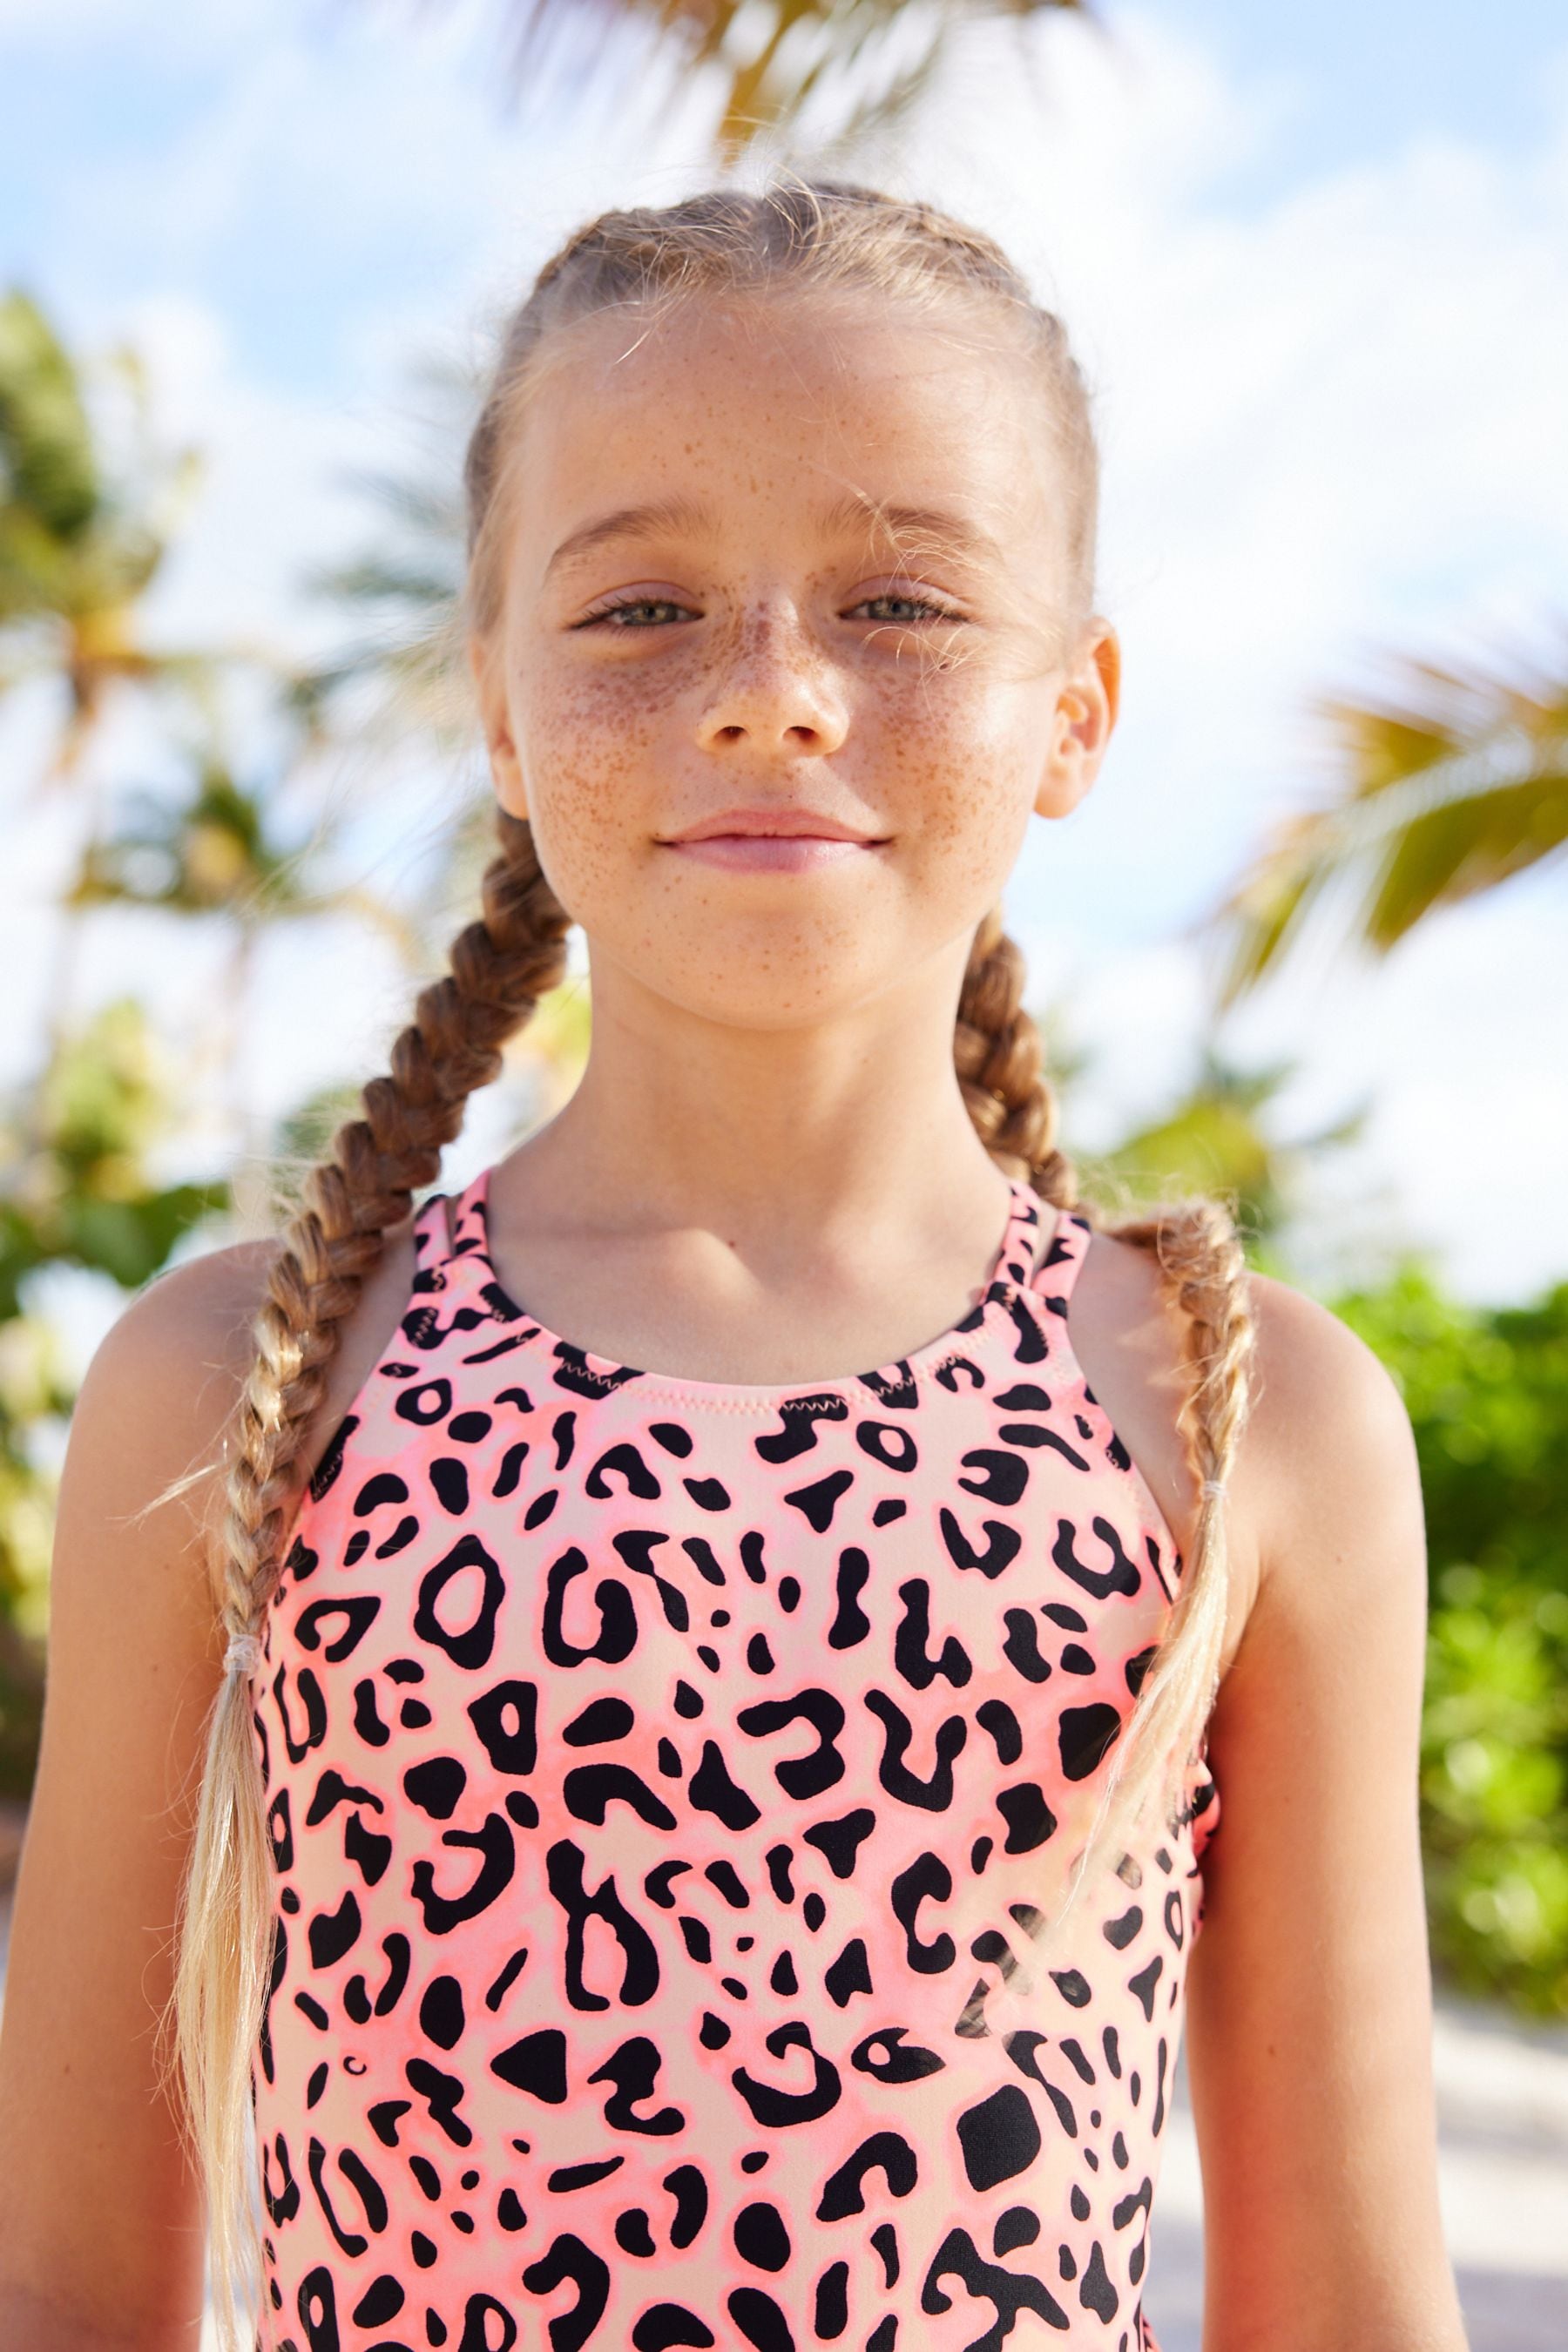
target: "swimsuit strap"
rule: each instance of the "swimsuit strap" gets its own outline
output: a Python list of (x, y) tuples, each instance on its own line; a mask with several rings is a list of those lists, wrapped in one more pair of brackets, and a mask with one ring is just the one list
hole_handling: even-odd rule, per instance
[(1069, 1303), (1086, 1261), (1094, 1229), (1081, 1211), (1070, 1209), (1058, 1214), (1056, 1229), (1040, 1262), (1028, 1276), (1023, 1287), (1036, 1312), (1053, 1320), (1045, 1328), (1057, 1335), (1049, 1340), (1053, 1353), (1075, 1367), (1078, 1360), (1067, 1329)]
[(427, 1194), (416, 1212), (414, 1231), (417, 1266), (427, 1276), (445, 1269), (459, 1252), (457, 1236), (459, 1227), (458, 1210), (461, 1197), (438, 1190)]
[[(1066, 1305), (1079, 1279), (1094, 1231), (1082, 1211), (1072, 1209), (1057, 1213), (1031, 1193), (1037, 1208), (1029, 1264), (1023, 1276), (1024, 1284), (1056, 1312), (1066, 1314)], [(1032, 1255), (1039, 1250), (1039, 1230), (1055, 1215), (1057, 1227), (1037, 1265)]]

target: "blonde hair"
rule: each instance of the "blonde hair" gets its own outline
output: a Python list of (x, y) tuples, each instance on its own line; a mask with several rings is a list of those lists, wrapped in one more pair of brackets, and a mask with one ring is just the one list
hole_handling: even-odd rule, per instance
[[(299, 1483), (296, 1462), (345, 1320), (417, 1191), (434, 1184), (469, 1094), (499, 1075), (502, 1045), (564, 975), (570, 918), (544, 877), (528, 823), (498, 809), (500, 852), (483, 876), (481, 914), (457, 935), (447, 975), (424, 990), (381, 1075), (299, 1188), (301, 1205), (281, 1233), (254, 1326), (255, 1353), (226, 1439), (226, 1485), (212, 1571), (220, 1626), (252, 1658), (278, 1580)], [(465, 460), (469, 566), (464, 620), (481, 635), (495, 618), (516, 417), (547, 338), (568, 325), (618, 307), (642, 313), (695, 295), (868, 288), (931, 307), (960, 296), (1005, 310), (1037, 368), (1068, 503), (1064, 533), (1069, 602), (1085, 612), (1091, 595), (1099, 473), (1086, 388), (1063, 331), (994, 241), (931, 207), (842, 183), (784, 178), (761, 194), (712, 190), (664, 208), (608, 212), (578, 231), (546, 265), (509, 323)], [(994, 909), (976, 927), (956, 1013), (954, 1070), (976, 1132), (996, 1164), (1056, 1206), (1152, 1253), (1165, 1292), (1184, 1316), (1190, 1381), (1178, 1420), (1200, 1494), (1192, 1548), (1174, 1605), (1119, 1741), (1071, 1887), (1048, 1935), (1153, 1794), (1170, 1815), (1213, 1705), (1227, 1615), (1225, 1523), (1216, 1486), (1227, 1477), (1247, 1403), (1252, 1332), (1243, 1254), (1231, 1214), (1215, 1199), (1187, 1199), (1111, 1223), (1079, 1197), (1076, 1168), (1056, 1143), (1057, 1109), (1036, 1024), (1023, 1006), (1025, 961)], [(167, 2011), (185, 2125), (206, 2189), (211, 2275), (223, 2343), (235, 2343), (238, 2311), (254, 2294), (261, 2247), (247, 2166), (252, 2063), (274, 1952), (272, 1870), (247, 1671), (226, 1672), (212, 1715), (179, 1919), (174, 1992)]]

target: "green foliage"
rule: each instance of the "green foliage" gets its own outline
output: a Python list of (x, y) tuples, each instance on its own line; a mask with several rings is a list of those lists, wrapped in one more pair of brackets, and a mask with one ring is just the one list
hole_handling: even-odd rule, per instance
[(1431, 1601), (1421, 1789), (1434, 1958), (1456, 1984), (1546, 2015), (1568, 2015), (1568, 1282), (1525, 1307), (1470, 1310), (1444, 1297), (1426, 1269), (1411, 1263), (1380, 1291), (1335, 1300), (1335, 1309), (1374, 1349), (1400, 1384), (1416, 1438), (1426, 1511)]
[(64, 1265), (105, 1276), (131, 1291), (162, 1270), (176, 1244), (195, 1224), (228, 1205), (227, 1183), (161, 1185), (152, 1171), (152, 1158), (183, 1116), (173, 1069), (160, 1053), (142, 1006), (128, 997), (109, 1005), (62, 1044), (43, 1073), (0, 1114), (0, 1795), (25, 1796), (31, 1783), (41, 1719), (45, 1632), (56, 1485), (41, 1435), (65, 1427), (74, 1397), (57, 1333), (28, 1298), (31, 1281), (46, 1268)]
[(30, 1788), (41, 1724), (47, 1580), (52, 1545), (55, 1498), (53, 1482), (36, 1461), (31, 1442), (39, 1427), (68, 1412), (70, 1394), (55, 1333), (42, 1318), (29, 1315), (0, 1322), (0, 1797), (25, 1797)]
[(226, 1206), (229, 1189), (225, 1181), (160, 1186), (150, 1172), (150, 1157), (177, 1123), (173, 1071), (162, 1056), (142, 1005), (128, 996), (105, 1006), (58, 1052), (27, 1108), (37, 1144), (18, 1158), (5, 1149), (23, 1130), (19, 1115), (0, 1129), (0, 1327), (26, 1311), (23, 1292), (27, 1277), (44, 1265), (61, 1262), (105, 1274), (128, 1289), (137, 1288), (163, 1267), (176, 1242), (196, 1221)]
[[(5, 529), (0, 546), (10, 553), (10, 534), (30, 520), (38, 531), (63, 541), (76, 541), (89, 528), (99, 507), (100, 491), (97, 462), (74, 365), (35, 301), (15, 289), (0, 299), (0, 478)], [(10, 563), (0, 564), (0, 579), (9, 579)]]
[[(114, 683), (193, 688), (211, 668), (206, 659), (148, 648), (140, 631), (140, 604), (162, 567), (169, 541), (197, 478), (194, 452), (165, 447), (153, 432), (144, 372), (133, 352), (121, 350), (89, 369), (69, 352), (44, 309), (24, 289), (0, 289), (0, 691), (35, 675), (51, 677), (66, 688), (67, 714), (53, 767), (57, 777), (72, 772)], [(114, 430), (101, 430), (88, 399), (89, 383), (114, 415)]]
[[(103, 625), (126, 611), (149, 585), (163, 554), (161, 503), (188, 481), (191, 459), (138, 450), (134, 483), (107, 487), (84, 398), (80, 372), (39, 305), (20, 289), (0, 296), (0, 624), (39, 614), (91, 626), (98, 636), (115, 635)], [(135, 400), (142, 390), (134, 363), (123, 353), (116, 364)]]

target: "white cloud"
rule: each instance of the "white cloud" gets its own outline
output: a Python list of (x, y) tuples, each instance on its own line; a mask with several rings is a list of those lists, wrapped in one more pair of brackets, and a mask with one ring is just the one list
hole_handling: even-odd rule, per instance
[(227, 320), (213, 308), (183, 295), (164, 294), (127, 306), (117, 323), (146, 361), (157, 412), (171, 438), (198, 449), (202, 462), (200, 488), (187, 526), (176, 541), (147, 607), (148, 628), (165, 645), (249, 641), (296, 656), (322, 648), (338, 634), (335, 620), (300, 594), (306, 572), (358, 544), (367, 531), (367, 508), (348, 478), (367, 455), (363, 425), (347, 406), (261, 383), (236, 364)]

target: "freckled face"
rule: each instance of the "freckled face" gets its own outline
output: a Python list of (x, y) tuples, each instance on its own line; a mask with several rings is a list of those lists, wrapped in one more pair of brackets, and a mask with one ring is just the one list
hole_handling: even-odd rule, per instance
[[(530, 817), (550, 883), (589, 937), (596, 992), (620, 972), (697, 1014), (749, 1026), (787, 1026), (860, 1003), (963, 940), (1000, 894), (1035, 806), (1056, 810), (1046, 772), (1061, 677), (1051, 629), (1062, 608), (1060, 491), (1037, 387), (1011, 351), (976, 347), (961, 317), (951, 335), (874, 299), (828, 311), (783, 301), (688, 305), (656, 327), (594, 318), (560, 337), (517, 427), (497, 619), (477, 658), (498, 791), (505, 806)], [(861, 837), (849, 848), (682, 848), (672, 837), (735, 808), (815, 813)]]

